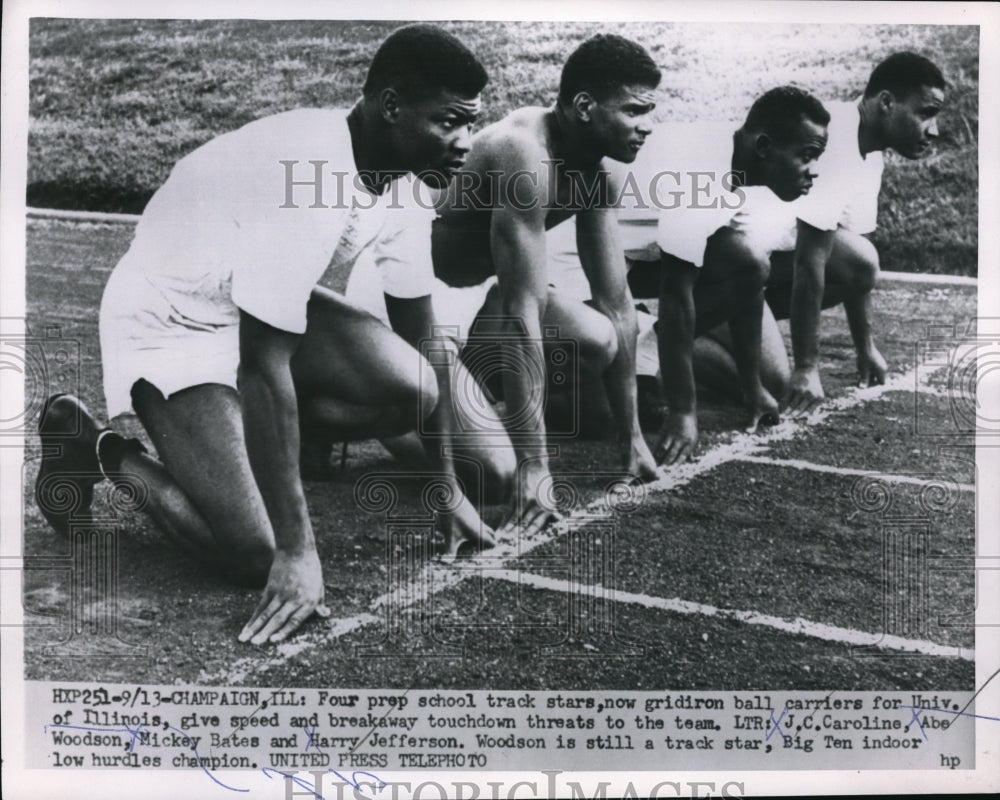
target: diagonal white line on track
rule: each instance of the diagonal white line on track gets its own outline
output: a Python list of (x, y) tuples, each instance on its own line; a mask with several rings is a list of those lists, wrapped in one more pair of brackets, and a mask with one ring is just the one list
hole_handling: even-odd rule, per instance
[[(608, 499), (602, 497), (547, 528), (533, 538), (500, 542), (483, 556), (462, 561), (459, 567), (432, 561), (409, 585), (403, 584), (375, 599), (367, 612), (330, 620), (321, 626), (314, 626), (274, 649), (239, 659), (224, 669), (213, 671), (202, 670), (197, 680), (200, 685), (224, 682), (233, 686), (248, 677), (282, 665), (302, 653), (318, 650), (333, 641), (378, 619), (373, 613), (390, 606), (401, 596), (423, 600), (455, 586), (473, 575), (487, 576), (505, 561), (517, 558), (593, 521), (595, 515), (608, 510)], [(802, 419), (788, 419), (759, 433), (735, 433), (730, 440), (711, 448), (695, 461), (673, 466), (658, 479), (642, 486), (646, 494), (659, 494), (684, 485), (718, 466), (757, 452), (772, 443), (791, 439), (838, 412), (857, 407), (893, 391), (912, 391), (949, 363), (949, 359), (940, 362), (942, 366), (920, 365), (892, 377), (880, 386), (850, 389), (844, 395), (826, 400), (821, 407)]]
[(910, 484), (920, 486), (945, 485), (960, 491), (975, 492), (976, 487), (971, 484), (960, 484), (944, 479), (931, 477), (923, 478), (911, 475), (888, 473), (869, 470), (864, 470), (820, 464), (802, 460), (763, 457), (748, 454), (736, 457), (734, 461), (780, 467), (785, 467), (808, 471), (827, 473), (846, 476), (875, 478), (889, 482)]
[(286, 642), (258, 651), (258, 655), (239, 659), (227, 667), (216, 672), (209, 672), (202, 670), (196, 683), (208, 682), (215, 683), (222, 681), (231, 686), (239, 685), (249, 676), (286, 663), (301, 653), (312, 651), (323, 642), (335, 640), (365, 626), (379, 624), (384, 618), (366, 612), (347, 617), (331, 619), (321, 633), (305, 632)]
[[(673, 598), (664, 598), (613, 590), (597, 585), (587, 585), (587, 595), (605, 596), (614, 602), (639, 605), (647, 608), (677, 613), (736, 620), (747, 624), (764, 626), (781, 632), (805, 636), (856, 647), (876, 647), (910, 653), (942, 657), (954, 657), (969, 661), (975, 661), (974, 650), (927, 641), (884, 634), (877, 634), (820, 623), (801, 618), (788, 619), (752, 611), (719, 608), (710, 605)], [(488, 573), (488, 577), (535, 588), (563, 593), (577, 590), (581, 585), (568, 581), (516, 570), (497, 570)]]

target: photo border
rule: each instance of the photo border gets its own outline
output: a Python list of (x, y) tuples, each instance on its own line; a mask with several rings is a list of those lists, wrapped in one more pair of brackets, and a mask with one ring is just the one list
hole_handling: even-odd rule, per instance
[[(70, 3), (53, 0), (9, 0), (3, 4), (2, 124), (0, 219), (3, 264), (0, 318), (25, 318), (25, 177), (27, 173), (27, 36), (29, 16), (152, 18), (367, 19), (424, 20), (461, 19), (713, 22), (724, 21), (836, 23), (980, 24), (980, 101), (979, 145), (979, 318), (1000, 318), (1000, 245), (996, 222), (1000, 217), (996, 176), (1000, 174), (1000, 105), (992, 101), (1000, 88), (1000, 50), (987, 43), (1000, 41), (1000, 6), (984, 3), (719, 2), (699, 4), (687, 2), (525, 2), (462, 4), (455, 2), (383, 3), (375, 14), (371, 5), (288, 1), (277, 3), (188, 0), (150, 7), (105, 0)], [(844, 793), (871, 792), (882, 793), (983, 791), (1000, 787), (997, 753), (1000, 749), (1000, 723), (976, 719), (977, 768), (970, 771), (821, 771), (804, 784), (802, 771), (629, 773), (625, 779), (637, 786), (652, 786), (656, 781), (744, 783), (744, 795), (826, 793), (832, 788)], [(24, 770), (23, 739), (15, 734), (3, 737), (4, 796), (133, 797), (205, 796), (202, 773), (86, 770), (84, 782), (71, 771)], [(19, 571), (7, 567), (20, 557), (21, 465), (24, 447), (0, 447), (2, 529), (0, 599), (4, 620), (2, 653), (3, 727), (9, 733), (23, 729), (23, 643), (17, 626), (21, 613), (21, 587)], [(979, 445), (976, 455), (981, 482), (977, 490), (977, 551), (981, 556), (1000, 553), (996, 536), (1000, 533), (1000, 449)], [(976, 630), (976, 686), (984, 689), (975, 702), (978, 714), (1000, 717), (1000, 679), (991, 680), (1000, 666), (1000, 628), (982, 626)], [(981, 582), (977, 620), (996, 619), (1000, 578), (988, 572)], [(24, 405), (23, 385), (5, 374), (0, 399), (0, 419)], [(995, 374), (981, 379), (979, 401), (990, 409), (1000, 409), (1000, 393)], [(508, 786), (520, 779), (544, 783), (539, 772), (525, 773), (476, 773), (479, 783), (501, 780)], [(610, 779), (606, 772), (562, 773), (560, 781), (571, 777), (592, 793), (599, 783)], [(285, 797), (276, 784), (273, 794), (254, 792), (251, 796)], [(468, 783), (471, 774), (459, 771), (452, 778)], [(426, 779), (444, 780), (441, 773), (427, 772)]]

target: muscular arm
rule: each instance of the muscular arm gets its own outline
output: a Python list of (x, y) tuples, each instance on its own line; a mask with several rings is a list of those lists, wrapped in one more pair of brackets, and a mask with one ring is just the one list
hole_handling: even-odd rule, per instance
[[(453, 497), (460, 498), (454, 505), (454, 512), (438, 515), (447, 539), (447, 550), (452, 553), (464, 539), (485, 546), (493, 546), (492, 533), (463, 494), (456, 477), (451, 452), (452, 434), (455, 429), (454, 408), (451, 391), (458, 352), (453, 342), (445, 337), (432, 337), (435, 319), (430, 296), (406, 299), (385, 295), (387, 311), (392, 329), (418, 351), (424, 350), (435, 372), (439, 391), (439, 399), (434, 411), (419, 428), (427, 457), (433, 467), (441, 471)], [(421, 348), (426, 342), (430, 346)]]
[(636, 340), (638, 331), (634, 303), (627, 283), (625, 261), (617, 230), (617, 213), (613, 207), (600, 207), (579, 212), (577, 222), (577, 244), (582, 266), (589, 282), (594, 306), (611, 321), (617, 340), (616, 354), (603, 376), (606, 393), (618, 426), (619, 440), (625, 452), (626, 468), (635, 476), (649, 480), (655, 477), (655, 465), (641, 432), (638, 420), (636, 381)]
[(793, 352), (794, 368), (783, 403), (794, 414), (806, 413), (820, 403), (824, 396), (818, 369), (820, 320), (827, 262), (833, 247), (834, 232), (820, 230), (800, 220), (798, 224), (790, 311), (790, 324)]
[(748, 430), (753, 432), (763, 418), (768, 424), (778, 422), (778, 404), (762, 385), (760, 372), (765, 282), (770, 269), (769, 254), (756, 248), (748, 237), (725, 226), (714, 234), (706, 251), (706, 259), (721, 259), (730, 265), (733, 272), (730, 291), (728, 324), (732, 343), (732, 353), (736, 364), (743, 400), (752, 414)]
[(258, 644), (266, 640), (281, 641), (322, 604), (324, 588), (310, 520), (299, 473), (299, 428), (296, 396), (290, 369), (290, 361), (301, 337), (275, 328), (242, 311), (240, 325), (240, 389), (247, 451), (251, 467), (265, 504), (275, 537), (276, 552), (262, 600), (239, 638), (243, 641), (251, 637)]
[(657, 461), (671, 465), (689, 457), (697, 441), (696, 394), (693, 366), (693, 349), (695, 334), (695, 307), (693, 293), (698, 276), (698, 267), (661, 251), (661, 275), (659, 305), (658, 345), (661, 375), (669, 409), (656, 450)]
[(512, 431), (519, 462), (528, 460), (540, 470), (548, 471), (544, 418), (545, 370), (541, 330), (541, 320), (545, 312), (548, 294), (545, 270), (545, 246), (544, 211), (540, 206), (527, 210), (505, 207), (494, 210), (491, 228), (490, 245), (497, 273), (502, 302), (504, 350), (508, 368), (504, 373), (504, 390), (509, 409), (525, 409), (516, 431)]
[(513, 505), (502, 527), (504, 534), (511, 533), (514, 526), (520, 526), (527, 535), (543, 527), (555, 511), (544, 502), (544, 483), (549, 474), (544, 409), (546, 373), (540, 324), (547, 305), (545, 222), (547, 199), (544, 194), (544, 176), (539, 174), (544, 154), (534, 152), (515, 141), (499, 150), (497, 166), (504, 177), (500, 183), (500, 204), (491, 213), (490, 248), (498, 279), (503, 315), (503, 351), (507, 367), (503, 374), (505, 396), (509, 413), (518, 415), (510, 432), (518, 462)]

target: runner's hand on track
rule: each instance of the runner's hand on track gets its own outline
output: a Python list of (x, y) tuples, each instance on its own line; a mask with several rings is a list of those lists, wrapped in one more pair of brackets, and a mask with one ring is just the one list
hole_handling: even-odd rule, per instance
[(780, 421), (779, 406), (773, 397), (763, 386), (759, 386), (756, 397), (749, 403), (751, 414), (751, 421), (745, 432), (756, 433), (761, 426), (777, 425)]
[(519, 531), (522, 536), (530, 536), (541, 531), (549, 524), (559, 520), (561, 516), (555, 506), (554, 500), (546, 490), (552, 488), (552, 476), (547, 470), (525, 468), (520, 470), (508, 513), (497, 530), (497, 537), (502, 539), (511, 538)]
[(661, 476), (651, 452), (645, 440), (640, 433), (627, 444), (624, 462), (626, 471), (639, 483), (648, 483), (656, 480)]
[(884, 385), (888, 367), (884, 358), (878, 350), (872, 345), (868, 350), (858, 353), (857, 364), (859, 375), (858, 388), (864, 388), (879, 385)]
[(279, 642), (290, 636), (313, 612), (322, 617), (327, 617), (331, 614), (324, 604), (324, 587), (321, 568), (316, 550), (311, 548), (306, 553), (292, 554), (279, 550), (275, 554), (263, 594), (251, 618), (238, 637), (240, 642), (250, 641), (257, 646), (266, 642)]
[(447, 553), (453, 555), (466, 543), (469, 545), (462, 550), (473, 552), (495, 546), (494, 531), (482, 519), (467, 497), (463, 495), (456, 508), (451, 511), (438, 513), (438, 528), (445, 535), (446, 544), (445, 549)]
[(663, 465), (669, 466), (689, 460), (692, 456), (698, 439), (697, 413), (690, 412), (668, 414), (661, 430), (659, 442), (654, 450), (657, 462)]
[(820, 405), (825, 397), (818, 369), (814, 367), (795, 369), (790, 377), (788, 387), (782, 399), (781, 406), (793, 418), (800, 418), (810, 413)]

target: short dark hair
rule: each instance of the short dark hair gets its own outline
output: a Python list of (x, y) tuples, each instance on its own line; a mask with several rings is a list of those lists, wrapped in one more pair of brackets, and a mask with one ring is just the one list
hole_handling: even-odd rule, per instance
[(413, 24), (395, 30), (381, 44), (371, 62), (363, 89), (365, 97), (371, 97), (386, 88), (394, 88), (406, 97), (417, 98), (425, 97), (443, 89), (470, 97), (478, 95), (488, 82), (488, 74), (476, 56), (456, 37), (440, 28), (426, 24)]
[(562, 70), (559, 89), (559, 101), (568, 105), (579, 92), (586, 91), (599, 100), (624, 86), (637, 85), (657, 87), (661, 78), (661, 71), (644, 48), (635, 42), (614, 34), (597, 34), (579, 45), (568, 58)]
[(759, 131), (763, 132), (779, 143), (785, 143), (791, 140), (796, 134), (803, 116), (816, 124), (825, 126), (829, 124), (830, 116), (828, 112), (819, 100), (805, 90), (792, 86), (780, 86), (767, 91), (754, 102), (748, 113), (743, 129), (748, 132)]
[(874, 68), (864, 93), (865, 98), (871, 97), (886, 89), (898, 98), (904, 97), (925, 87), (945, 89), (946, 82), (941, 71), (933, 62), (921, 55), (911, 52), (893, 53)]

